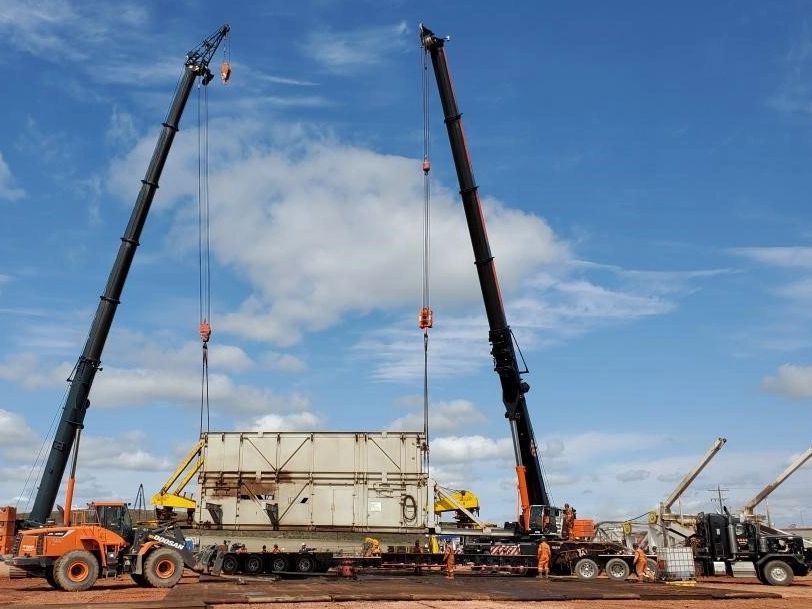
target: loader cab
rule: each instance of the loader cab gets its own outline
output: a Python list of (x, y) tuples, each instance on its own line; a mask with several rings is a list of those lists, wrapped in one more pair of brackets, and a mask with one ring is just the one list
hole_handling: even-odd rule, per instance
[(93, 518), (93, 521), (103, 527), (114, 532), (127, 541), (132, 542), (134, 533), (131, 515), (125, 502), (96, 502), (89, 504), (88, 516)]
[(563, 525), (563, 511), (559, 508), (542, 505), (532, 505), (530, 508), (529, 529), (528, 533), (536, 535), (553, 536), (560, 536)]

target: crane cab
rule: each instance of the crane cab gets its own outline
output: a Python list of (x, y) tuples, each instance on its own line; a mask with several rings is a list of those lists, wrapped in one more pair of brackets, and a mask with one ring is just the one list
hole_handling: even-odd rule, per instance
[(560, 536), (563, 529), (563, 510), (555, 507), (543, 505), (531, 505), (530, 510), (529, 525), (527, 533), (535, 535), (552, 536)]

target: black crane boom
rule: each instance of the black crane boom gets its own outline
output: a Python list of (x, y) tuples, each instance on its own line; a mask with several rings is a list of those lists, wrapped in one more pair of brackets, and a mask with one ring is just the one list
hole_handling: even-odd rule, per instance
[(208, 66), (218, 47), (230, 30), (227, 23), (187, 54), (183, 76), (178, 85), (149, 164), (105, 288), (93, 320), (83, 351), (69, 380), (70, 386), (29, 519), (30, 524), (44, 524), (52, 512), (77, 431), (83, 428), (86, 412), (90, 405), (88, 397), (96, 374), (100, 367), (102, 354), (129, 270), (133, 261), (142, 231), (175, 135), (179, 128), (179, 123), (195, 81), (199, 76), (204, 86), (213, 78)]
[(421, 23), (420, 36), (422, 46), (430, 55), (442, 105), (461, 196), (473, 249), (478, 276), (489, 325), (489, 337), (495, 370), (500, 377), (505, 414), (510, 423), (519, 480), (519, 491), (526, 483), (526, 497), (522, 497), (524, 526), (528, 526), (528, 513), (530, 505), (549, 506), (549, 499), (538, 456), (538, 452), (525, 398), (529, 386), (522, 378), (511, 331), (508, 324), (493, 257), (490, 248), (485, 221), (465, 137), (461, 115), (457, 105), (444, 48), (445, 39), (438, 37)]

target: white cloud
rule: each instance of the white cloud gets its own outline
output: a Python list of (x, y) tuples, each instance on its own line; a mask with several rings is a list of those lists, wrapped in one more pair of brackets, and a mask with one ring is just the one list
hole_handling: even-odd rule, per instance
[[(283, 141), (262, 145), (258, 124), (233, 124), (217, 144), (218, 172), (211, 175), (212, 241), (217, 259), (248, 279), (254, 291), (236, 311), (223, 317), (218, 328), (255, 340), (267, 340), (283, 346), (299, 342), (303, 332), (327, 328), (349, 315), (363, 315), (375, 310), (388, 311), (413, 304), (419, 298), (422, 220), (419, 212), (422, 188), (418, 161), (344, 145), (318, 135), (307, 135), (296, 145), (282, 135)], [(490, 235), (503, 269), (501, 278), (504, 290), (512, 291), (531, 270), (566, 256), (566, 249), (540, 217), (486, 199)], [(453, 193), (437, 185), (433, 204), (432, 231), (435, 239), (434, 296), (437, 306), (475, 302), (479, 297), (464, 217)], [(195, 196), (196, 149), (187, 143), (175, 149), (162, 182), (160, 208)], [(107, 190), (121, 193), (131, 189), (133, 171), (145, 165), (153, 142), (149, 137), (111, 167)], [(197, 243), (188, 226), (178, 224), (172, 241), (192, 247)]]
[(108, 142), (118, 145), (132, 145), (137, 139), (137, 135), (132, 115), (114, 106), (111, 113), (110, 122), (105, 136)]
[(8, 166), (3, 157), (2, 153), (0, 151), (0, 200), (4, 199), (11, 201), (17, 200), (25, 196), (25, 191), (21, 188), (15, 186), (15, 181)]
[(804, 20), (799, 36), (791, 42), (790, 48), (783, 60), (783, 79), (773, 95), (767, 101), (767, 105), (777, 111), (787, 114), (807, 114), (812, 113), (812, 88), (809, 83), (812, 72), (812, 40), (808, 25)]
[[(448, 401), (431, 402), (429, 406), (429, 426), (430, 434), (458, 431), (467, 427), (481, 424), (486, 419), (471, 401), (460, 399)], [(413, 412), (395, 419), (387, 428), (388, 430), (401, 431), (417, 431), (423, 429), (424, 419), (422, 409), (418, 412)]]
[(91, 55), (91, 49), (97, 49), (111, 40), (135, 39), (133, 30), (145, 24), (147, 16), (140, 4), (118, 4), (114, 6), (98, 5), (91, 6), (62, 0), (40, 0), (39, 2), (17, 3), (3, 3), (0, 7), (0, 33), (11, 46), (40, 57), (81, 66), (83, 61), (88, 64), (88, 71), (93, 72), (95, 60), (103, 63), (103, 57)]
[[(190, 405), (199, 404), (201, 393), (200, 371), (176, 371), (159, 368), (138, 368), (122, 369), (106, 367), (97, 377), (91, 398), (95, 406), (105, 408), (164, 402), (173, 403), (181, 402)], [(228, 375), (209, 372), (209, 395), (212, 408), (225, 412), (238, 413), (257, 413), (269, 410), (287, 411), (305, 408), (311, 403), (308, 397), (297, 393), (282, 396), (268, 389), (234, 382)]]
[(648, 478), (651, 474), (650, 470), (642, 469), (633, 469), (629, 470), (626, 470), (619, 472), (615, 475), (616, 479), (621, 482), (628, 482), (644, 480)]
[(301, 372), (307, 368), (307, 364), (300, 358), (289, 353), (284, 353), (271, 351), (263, 354), (260, 358), (262, 365), (272, 370), (287, 372)]
[[(276, 75), (266, 74), (255, 71), (253, 73), (253, 77), (275, 84), (279, 84), (303, 87), (309, 87), (318, 86), (318, 83), (310, 81), (285, 77), (281, 77)], [(242, 69), (242, 66), (237, 66), (241, 69)]]
[[(162, 347), (151, 337), (123, 330), (117, 331), (105, 361), (114, 361), (117, 365), (105, 364), (96, 377), (90, 398), (94, 407), (111, 408), (157, 403), (182, 403), (186, 405), (200, 404), (201, 388), (201, 363), (200, 344), (189, 340), (174, 347)], [(210, 344), (209, 361), (212, 371), (209, 376), (209, 395), (212, 408), (239, 414), (253, 414), (271, 411), (286, 412), (303, 410), (310, 405), (310, 399), (301, 393), (280, 394), (263, 387), (237, 382), (227, 373), (244, 371), (254, 367), (253, 362), (241, 348), (222, 344)], [(9, 380), (29, 389), (64, 386), (74, 364), (67, 362), (49, 366), (33, 353), (22, 353), (6, 359), (0, 366), (0, 379)]]
[(36, 443), (36, 435), (26, 422), (23, 416), (8, 410), (0, 409), (0, 451), (4, 452), (17, 449), (21, 447), (29, 446)]
[[(511, 291), (522, 295), (503, 294), (510, 323), (522, 349), (528, 350), (552, 345), (573, 339), (602, 326), (633, 321), (669, 313), (675, 309), (679, 299), (697, 290), (701, 281), (729, 272), (725, 269), (678, 271), (642, 271), (572, 259), (565, 249), (561, 256), (535, 273), (531, 273)], [(468, 373), (490, 363), (487, 335), (488, 326), (484, 314), (461, 315), (435, 308), (435, 325), (430, 334), (429, 360), (432, 377), (439, 378)], [(412, 323), (405, 321), (371, 331), (361, 338), (355, 348), (358, 355), (374, 362), (372, 377), (377, 380), (396, 382), (411, 381), (423, 375), (423, 358), (422, 339)], [(498, 257), (501, 250), (493, 249)], [(499, 265), (500, 273), (506, 265)]]
[(298, 412), (285, 415), (275, 414), (267, 414), (256, 419), (251, 428), (255, 431), (285, 431), (312, 430), (319, 429), (321, 422), (318, 416), (311, 412)]
[(305, 52), (326, 68), (337, 71), (361, 68), (382, 63), (387, 55), (393, 52), (406, 49), (409, 35), (413, 33), (415, 47), (417, 43), (417, 31), (411, 31), (404, 21), (393, 26), (367, 27), (345, 32), (321, 31), (310, 34), (304, 47)]
[(82, 469), (87, 469), (147, 471), (171, 471), (177, 464), (166, 456), (157, 456), (143, 449), (146, 434), (141, 431), (131, 431), (115, 437), (96, 436), (90, 435), (81, 437), (81, 457), (79, 462)]
[(430, 449), (432, 462), (441, 466), (456, 463), (472, 463), (478, 461), (491, 461), (497, 459), (511, 459), (513, 455), (513, 447), (511, 438), (489, 438), (478, 435), (472, 436), (448, 436), (438, 437), (432, 440)]
[(768, 376), (763, 381), (763, 386), (766, 390), (794, 399), (806, 399), (812, 397), (812, 366), (801, 366), (790, 364), (785, 364), (780, 366), (775, 376)]
[(776, 247), (751, 247), (735, 248), (732, 252), (758, 263), (768, 265), (789, 268), (812, 268), (812, 247), (800, 246), (780, 246)]

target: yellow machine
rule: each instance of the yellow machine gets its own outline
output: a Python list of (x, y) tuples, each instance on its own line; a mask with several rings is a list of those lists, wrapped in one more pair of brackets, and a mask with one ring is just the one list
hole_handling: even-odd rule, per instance
[(454, 512), (454, 518), (457, 524), (462, 527), (471, 527), (482, 526), (478, 518), (480, 503), (478, 498), (473, 492), (466, 490), (455, 490), (447, 489), (437, 486), (436, 491), (434, 507), (434, 513), (438, 516), (447, 512)]
[[(171, 513), (176, 509), (195, 510), (197, 505), (194, 499), (182, 492), (202, 466), (204, 462), (202, 451), (204, 443), (201, 439), (184, 458), (172, 474), (157, 493), (151, 498), (150, 503), (158, 508), (162, 508), (164, 514)], [(172, 484), (176, 484), (175, 489), (170, 492)]]
[(367, 557), (381, 556), (380, 540), (370, 537), (366, 537), (363, 542), (362, 551), (362, 556)]

